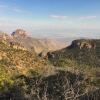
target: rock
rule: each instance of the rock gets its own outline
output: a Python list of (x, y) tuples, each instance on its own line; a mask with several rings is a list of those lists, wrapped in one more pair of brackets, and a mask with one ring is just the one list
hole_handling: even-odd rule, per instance
[(52, 59), (56, 56), (51, 52), (45, 51), (42, 52), (38, 55), (42, 58), (47, 59), (45, 60)]
[(26, 30), (25, 32), (23, 29), (18, 29), (14, 31), (11, 35), (11, 36), (16, 37), (23, 37), (23, 38), (27, 36)]
[(93, 49), (91, 48), (95, 49), (96, 47), (96, 45), (95, 44), (90, 41), (92, 40), (85, 39), (81, 39), (79, 40), (74, 40), (71, 45), (72, 46), (68, 46), (71, 48), (75, 48), (84, 49), (82, 48), (89, 49)]
[(48, 59), (53, 59), (55, 56), (52, 52), (49, 52), (47, 53)]
[(92, 44), (85, 42), (81, 42), (83, 43), (79, 43), (79, 47), (80, 49), (84, 48), (91, 49), (92, 48)]
[(45, 58), (47, 56), (47, 52), (49, 51), (42, 51), (39, 55), (40, 57)]

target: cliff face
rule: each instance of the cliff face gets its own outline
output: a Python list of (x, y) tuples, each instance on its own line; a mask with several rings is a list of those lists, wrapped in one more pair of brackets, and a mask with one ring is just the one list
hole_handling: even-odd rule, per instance
[(90, 40), (86, 39), (88, 40), (84, 39), (79, 39), (81, 40), (74, 40), (70, 46), (69, 47), (73, 48), (86, 49), (96, 49), (96, 45), (98, 48), (99, 43), (96, 43), (100, 41), (98, 40)]
[(89, 39), (91, 40), (87, 39), (83, 39), (79, 40), (76, 40), (72, 42), (71, 46), (68, 47), (73, 49), (77, 48), (75, 49), (80, 49), (80, 52), (84, 50), (85, 50), (84, 53), (87, 52), (87, 56), (90, 52), (91, 57), (93, 54), (96, 58), (97, 56), (99, 60), (100, 58), (100, 39)]

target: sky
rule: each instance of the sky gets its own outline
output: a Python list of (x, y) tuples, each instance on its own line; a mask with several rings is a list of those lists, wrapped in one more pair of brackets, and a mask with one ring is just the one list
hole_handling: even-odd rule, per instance
[(0, 0), (0, 30), (6, 32), (10, 33), (15, 30), (20, 28), (25, 30), (31, 35), (35, 37), (54, 37), (58, 38), (72, 37), (81, 37), (96, 38), (100, 38), (100, 0)]

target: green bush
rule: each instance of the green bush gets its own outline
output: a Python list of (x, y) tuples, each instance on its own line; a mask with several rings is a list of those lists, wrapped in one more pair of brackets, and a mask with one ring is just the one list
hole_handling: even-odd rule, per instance
[(0, 93), (1, 93), (8, 90), (8, 89), (13, 83), (13, 81), (6, 72), (6, 70), (2, 68), (5, 67), (0, 65)]

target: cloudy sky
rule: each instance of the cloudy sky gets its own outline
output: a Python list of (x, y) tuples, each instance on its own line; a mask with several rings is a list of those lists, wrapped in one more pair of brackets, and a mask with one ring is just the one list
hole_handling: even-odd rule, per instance
[(13, 31), (18, 28), (21, 28), (26, 30), (30, 35), (38, 37), (80, 37), (87, 37), (91, 38), (92, 37), (96, 38), (100, 38), (100, 0), (0, 0), (0, 30), (11, 33)]

